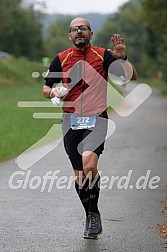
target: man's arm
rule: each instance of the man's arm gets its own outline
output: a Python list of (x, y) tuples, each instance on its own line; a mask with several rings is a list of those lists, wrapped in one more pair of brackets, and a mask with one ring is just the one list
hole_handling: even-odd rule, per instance
[(133, 71), (133, 76), (132, 74), (131, 80), (137, 80), (138, 76), (137, 77), (137, 72), (134, 66), (131, 62), (127, 61), (131, 66)]
[(119, 34), (114, 34), (114, 35), (111, 39), (111, 41), (114, 47), (114, 50), (108, 49), (108, 50), (112, 55), (115, 59), (124, 59), (126, 56), (126, 48), (125, 43), (123, 38), (121, 38)]
[[(121, 38), (119, 34), (114, 34), (114, 35), (111, 39), (112, 43), (114, 47), (114, 50), (108, 49), (109, 50), (105, 51), (104, 62), (104, 67), (108, 72), (108, 68), (111, 63), (115, 60), (120, 59), (126, 60), (127, 59), (126, 54), (126, 48), (125, 43), (123, 38)], [(131, 80), (136, 80), (137, 78), (137, 72), (135, 68), (132, 63), (127, 60), (126, 62), (131, 65), (129, 66), (132, 67), (132, 75)], [(126, 69), (124, 69), (125, 73), (126, 76)]]
[(46, 98), (51, 99), (51, 89), (53, 89), (45, 84), (43, 86), (43, 96)]
[(60, 61), (58, 56), (56, 56), (52, 62), (49, 68), (45, 78), (45, 83), (43, 87), (43, 96), (46, 98), (50, 99), (56, 96), (59, 97), (59, 88), (53, 88), (53, 84), (54, 86), (59, 83), (60, 83), (62, 78), (60, 77), (56, 77), (55, 74), (58, 73), (62, 72), (61, 65)]

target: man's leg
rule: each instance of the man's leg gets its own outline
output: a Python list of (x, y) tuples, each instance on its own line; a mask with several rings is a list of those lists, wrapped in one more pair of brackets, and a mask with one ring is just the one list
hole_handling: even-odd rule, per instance
[(83, 171), (79, 170), (74, 170), (75, 174), (75, 179), (76, 177), (75, 184), (75, 188), (77, 192), (83, 206), (85, 210), (86, 216), (86, 221), (85, 223), (84, 236), (82, 237), (86, 238), (88, 237), (89, 223), (89, 179), (85, 177), (85, 175)]
[(83, 172), (84, 171), (78, 170), (74, 170), (76, 180), (75, 181), (75, 188), (78, 195), (85, 210), (86, 216), (87, 217), (88, 217), (89, 207), (89, 195), (88, 190), (89, 184), (89, 180), (85, 178), (85, 176)]
[(83, 154), (82, 158), (83, 162), (83, 169), (85, 176), (89, 178), (89, 187), (88, 191), (89, 195), (89, 213), (88, 217), (89, 225), (87, 232), (88, 237), (92, 235), (96, 235), (101, 233), (102, 232), (102, 228), (100, 214), (98, 207), (98, 203), (100, 188), (100, 176), (99, 176), (97, 167), (98, 161), (98, 156), (96, 153), (89, 151), (85, 151)]
[(70, 114), (68, 113), (64, 113), (62, 118), (63, 120), (62, 128), (63, 132), (63, 136), (65, 150), (71, 162), (72, 166), (74, 170), (75, 178), (75, 188), (78, 195), (85, 210), (87, 216), (88, 215), (89, 199), (87, 190), (88, 186), (88, 182), (84, 184), (83, 188), (81, 185), (82, 180), (84, 179), (83, 168), (82, 159), (82, 155), (78, 153), (77, 148), (78, 144), (82, 141), (82, 132), (79, 130), (73, 130), (69, 127), (71, 127), (70, 122)]
[(99, 212), (98, 207), (98, 201), (100, 188), (99, 185), (100, 181), (100, 177), (98, 173), (97, 166), (98, 161), (98, 157), (96, 153), (89, 151), (85, 151), (83, 154), (82, 158), (83, 162), (83, 169), (85, 176), (89, 178), (89, 190), (88, 188), (89, 196), (89, 212)]

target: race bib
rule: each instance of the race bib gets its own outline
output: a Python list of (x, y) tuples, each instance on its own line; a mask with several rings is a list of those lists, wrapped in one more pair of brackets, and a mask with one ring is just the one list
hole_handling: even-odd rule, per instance
[(71, 116), (71, 127), (73, 130), (84, 129), (89, 129), (93, 127), (95, 127), (96, 123), (96, 115), (86, 116), (80, 116), (74, 113), (72, 113)]

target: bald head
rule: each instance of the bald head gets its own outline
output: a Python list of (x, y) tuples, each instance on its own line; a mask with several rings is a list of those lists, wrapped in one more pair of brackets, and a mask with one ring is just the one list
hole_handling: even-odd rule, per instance
[(85, 49), (90, 43), (90, 41), (93, 35), (93, 32), (91, 31), (90, 24), (86, 19), (80, 17), (76, 17), (78, 18), (73, 19), (70, 24), (70, 27), (68, 35), (69, 41), (70, 39), (75, 47), (80, 49), (85, 50)]
[(80, 17), (73, 19), (70, 24), (70, 27), (75, 26), (86, 25), (90, 27), (90, 23), (85, 19)]

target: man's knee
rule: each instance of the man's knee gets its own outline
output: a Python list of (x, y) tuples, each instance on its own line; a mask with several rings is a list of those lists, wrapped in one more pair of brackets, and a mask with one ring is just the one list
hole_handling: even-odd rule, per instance
[(97, 167), (98, 157), (96, 154), (97, 153), (90, 152), (86, 151), (88, 152), (84, 152), (83, 155), (83, 169), (86, 176), (89, 172), (89, 174), (91, 178), (91, 173), (93, 174), (97, 171)]
[(86, 163), (83, 168), (86, 175), (87, 174), (93, 172), (97, 169), (97, 166), (95, 164), (91, 163)]

